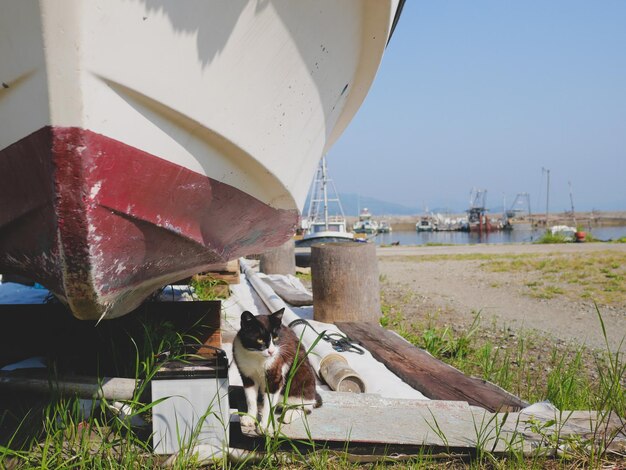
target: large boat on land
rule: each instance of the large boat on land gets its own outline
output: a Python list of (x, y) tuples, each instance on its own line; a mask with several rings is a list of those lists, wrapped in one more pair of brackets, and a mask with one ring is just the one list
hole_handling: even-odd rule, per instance
[(378, 0), (299, 2), (286, 0), (264, 1), (35, 0), (27, 1), (0, 0), (0, 272), (26, 276), (48, 288), (80, 319), (114, 318), (128, 313), (159, 287), (203, 270), (208, 265), (281, 245), (294, 234), (312, 176), (320, 159), (348, 125), (369, 90), (402, 6), (402, 0)]

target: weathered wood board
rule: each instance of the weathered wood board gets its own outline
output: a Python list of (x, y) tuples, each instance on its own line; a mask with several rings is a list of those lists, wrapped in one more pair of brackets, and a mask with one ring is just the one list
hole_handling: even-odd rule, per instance
[(490, 411), (518, 411), (529, 404), (493, 384), (484, 380), (467, 376), (458, 370), (438, 360), (428, 353), (412, 345), (402, 338), (374, 323), (348, 322), (339, 322), (335, 325), (353, 340), (357, 341), (362, 345), (376, 358), (407, 383), (433, 400), (458, 400), (465, 401), (472, 405), (479, 406)]
[(201, 280), (217, 280), (229, 284), (240, 284), (240, 273), (239, 260), (237, 259), (228, 262), (211, 265), (203, 272), (193, 276), (194, 279)]
[[(571, 413), (546, 410), (540, 406), (535, 412), (531, 407), (526, 411), (511, 413), (492, 413), (464, 402), (387, 399), (376, 395), (333, 392), (322, 392), (324, 404), (309, 415), (279, 427), (279, 432), (287, 438), (294, 440), (310, 440), (328, 442), (365, 443), (455, 449), (475, 449), (479, 447), (492, 452), (505, 452), (513, 448), (527, 453), (540, 447), (545, 447), (548, 452), (550, 437), (558, 434), (562, 441), (573, 435), (589, 438), (594, 436), (599, 439), (623, 426), (616, 417), (603, 421), (596, 412), (579, 411)], [(241, 428), (244, 434), (251, 437), (259, 435), (254, 428)], [(616, 439), (623, 441), (626, 437), (622, 434)]]

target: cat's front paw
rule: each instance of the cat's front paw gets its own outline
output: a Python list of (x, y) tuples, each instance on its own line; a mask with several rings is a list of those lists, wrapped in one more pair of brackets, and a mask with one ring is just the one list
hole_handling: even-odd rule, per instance
[(243, 415), (241, 416), (240, 417), (240, 425), (243, 427), (249, 427), (254, 428), (256, 423), (254, 418), (250, 415)]
[(263, 434), (272, 434), (274, 433), (276, 429), (276, 425), (275, 420), (267, 419), (262, 419), (258, 424), (258, 430)]
[(285, 409), (283, 412), (281, 419), (282, 423), (286, 424), (290, 424), (291, 422), (300, 418), (303, 416), (303, 411), (299, 409)]

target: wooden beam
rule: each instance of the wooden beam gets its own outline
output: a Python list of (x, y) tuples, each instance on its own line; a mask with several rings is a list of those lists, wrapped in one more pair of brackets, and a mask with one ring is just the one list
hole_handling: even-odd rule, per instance
[(455, 368), (435, 358), (427, 352), (414, 346), (396, 334), (385, 329), (375, 323), (337, 322), (336, 326), (353, 340), (360, 342), (373, 356), (406, 382), (429, 398), (435, 400), (456, 400), (465, 401), (472, 405), (479, 406), (490, 411), (516, 411), (528, 405), (518, 397), (485, 380), (467, 376)]

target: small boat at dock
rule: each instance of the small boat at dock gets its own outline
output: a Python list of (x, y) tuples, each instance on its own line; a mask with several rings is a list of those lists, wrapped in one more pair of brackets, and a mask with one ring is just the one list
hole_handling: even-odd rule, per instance
[(416, 224), (416, 230), (419, 232), (430, 232), (434, 230), (434, 225), (432, 219), (429, 217), (421, 217)]
[(383, 220), (381, 220), (378, 225), (378, 233), (390, 233), (393, 231), (392, 227), (387, 221)]
[(378, 231), (378, 222), (372, 219), (372, 215), (368, 208), (363, 208), (360, 212), (357, 221), (353, 225), (353, 231), (358, 234), (376, 234)]
[(80, 319), (95, 320), (124, 316), (160, 287), (202, 271), (208, 266), (281, 245), (295, 233), (308, 188), (320, 159), (343, 132), (362, 103), (374, 79), (403, 2), (399, 0), (356, 2), (227, 2), (87, 0), (0, 1), (0, 83), (0, 272), (26, 276), (47, 288)]

